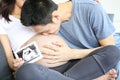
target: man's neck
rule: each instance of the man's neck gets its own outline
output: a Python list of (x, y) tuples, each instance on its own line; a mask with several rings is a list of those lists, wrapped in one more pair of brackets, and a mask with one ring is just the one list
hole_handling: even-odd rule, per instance
[(71, 18), (72, 12), (72, 1), (67, 2), (58, 4), (58, 11), (60, 14), (62, 22), (67, 21)]

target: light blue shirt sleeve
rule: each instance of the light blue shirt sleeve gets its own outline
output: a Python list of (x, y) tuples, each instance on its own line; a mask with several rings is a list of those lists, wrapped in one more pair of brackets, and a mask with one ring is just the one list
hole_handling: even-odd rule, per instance
[(91, 25), (93, 29), (95, 34), (96, 34), (96, 36), (99, 40), (104, 39), (113, 34), (115, 30), (114, 26), (113, 26), (112, 22), (107, 14), (101, 6), (102, 5), (96, 5), (91, 7), (94, 7), (90, 9), (92, 10), (91, 11), (89, 19), (90, 19), (90, 25)]

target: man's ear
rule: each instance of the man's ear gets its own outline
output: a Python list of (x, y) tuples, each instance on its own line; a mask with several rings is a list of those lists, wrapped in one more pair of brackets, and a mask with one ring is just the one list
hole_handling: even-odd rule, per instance
[(62, 21), (61, 20), (59, 13), (56, 11), (55, 10), (52, 14), (52, 19), (53, 23), (57, 23)]

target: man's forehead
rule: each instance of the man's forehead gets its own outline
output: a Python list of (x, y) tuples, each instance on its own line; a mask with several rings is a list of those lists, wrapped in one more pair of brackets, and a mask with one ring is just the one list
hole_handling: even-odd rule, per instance
[(56, 4), (63, 3), (68, 1), (70, 0), (53, 0)]

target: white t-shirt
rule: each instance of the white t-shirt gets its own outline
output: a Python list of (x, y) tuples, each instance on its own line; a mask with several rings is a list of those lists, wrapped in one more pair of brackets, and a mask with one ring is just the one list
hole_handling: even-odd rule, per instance
[(11, 22), (7, 22), (4, 18), (0, 17), (0, 34), (7, 34), (11, 43), (12, 48), (14, 52), (20, 48), (24, 43), (36, 34), (36, 32), (30, 27), (26, 27), (21, 24), (20, 20), (10, 15), (9, 17), (11, 20)]

